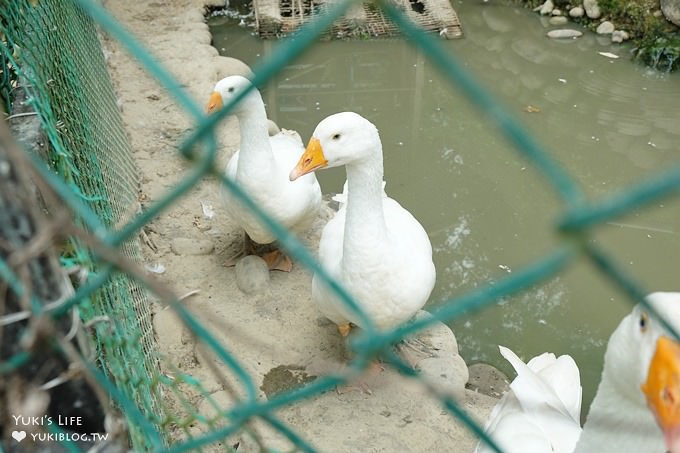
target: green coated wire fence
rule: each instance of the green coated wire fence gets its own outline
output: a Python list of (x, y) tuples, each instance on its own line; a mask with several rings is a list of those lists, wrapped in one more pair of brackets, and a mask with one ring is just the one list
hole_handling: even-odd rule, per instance
[[(2, 53), (3, 97), (9, 112), (16, 121), (33, 112), (37, 114), (46, 140), (41, 154), (52, 171), (59, 176), (59, 184), (73, 199), (77, 222), (97, 234), (115, 230), (117, 223), (133, 217), (138, 205), (137, 173), (110, 80), (94, 22), (75, 2), (3, 2), (0, 29), (3, 39)], [(99, 366), (124, 394), (146, 413), (155, 413), (160, 396), (154, 382), (158, 377), (150, 310), (144, 291), (137, 282), (100, 261), (74, 237), (62, 246), (61, 262), (68, 269), (81, 269), (88, 274), (88, 281), (97, 280), (89, 294), (78, 296), (58, 309), (64, 312), (68, 305), (77, 305), (84, 323), (105, 315), (110, 321), (94, 324)], [(141, 255), (136, 240), (109, 237), (124, 256), (138, 260)], [(148, 443), (147, 436), (136, 423), (130, 425), (133, 437)], [(20, 97), (26, 99), (22, 106)]]
[[(423, 319), (382, 333), (369, 326), (349, 344), (355, 355), (344, 374), (323, 376), (302, 387), (277, 394), (267, 400), (259, 399), (255, 380), (249, 375), (236, 353), (219, 342), (171, 293), (134, 270), (141, 257), (137, 237), (142, 228), (208, 175), (216, 178), (243, 201), (274, 233), (294, 258), (322, 276), (349, 306), (361, 311), (349, 295), (320, 268), (313, 256), (294, 236), (270, 219), (215, 163), (216, 149), (215, 127), (230, 113), (237, 100), (209, 118), (174, 77), (157, 60), (94, 0), (0, 0), (0, 21), (2, 73), (0, 89), (10, 120), (36, 114), (46, 141), (37, 153), (28, 152), (30, 165), (75, 219), (76, 227), (60, 245), (61, 265), (80, 276), (73, 294), (46, 312), (57, 320), (76, 306), (96, 342), (96, 364), (85, 367), (90, 380), (112, 398), (111, 412), (126, 418), (131, 448), (136, 451), (188, 451), (205, 447), (246, 428), (254, 418), (262, 420), (291, 441), (301, 451), (315, 451), (312, 439), (306, 439), (276, 415), (276, 409), (299, 403), (326, 391), (362, 372), (376, 354), (405, 375), (418, 379), (417, 373), (389, 351), (394, 342), (430, 326), (436, 320), (448, 322), (481, 310), (498, 299), (525, 290), (561, 272), (583, 256), (592, 262), (605, 278), (615, 283), (635, 301), (644, 303), (645, 290), (604, 251), (588, 239), (594, 227), (637, 208), (675, 194), (680, 187), (680, 164), (604, 199), (588, 201), (573, 178), (475, 80), (452, 55), (445, 52), (438, 41), (418, 28), (387, 0), (375, 2), (400, 29), (405, 37), (441, 69), (453, 86), (465, 93), (489, 118), (489, 127), (497, 127), (512, 141), (519, 152), (540, 171), (547, 186), (553, 189), (563, 204), (562, 214), (553, 226), (562, 238), (559, 245), (532, 263), (495, 282), (432, 309), (433, 320)], [(194, 127), (176, 151), (193, 165), (182, 182), (142, 211), (138, 202), (138, 178), (98, 38), (98, 29), (118, 40), (171, 95), (193, 120)], [(150, 297), (161, 300), (175, 311), (186, 327), (230, 369), (242, 388), (244, 397), (219, 415), (220, 423), (197, 412), (185, 396), (187, 388), (209, 397), (201, 382), (179, 372), (172, 378), (161, 374), (151, 326)], [(261, 86), (309, 46), (351, 6), (351, 1), (333, 2), (326, 12), (303, 26), (294, 39), (285, 39), (275, 53), (254, 70), (254, 85)], [(0, 267), (5, 294), (31, 294), (25, 279), (13, 269), (11, 256), (3, 252)], [(34, 359), (34, 352), (17, 350), (1, 359), (0, 370), (5, 382)], [(483, 436), (482, 430), (453, 399), (438, 394), (444, 407), (477, 435)], [(169, 397), (178, 399), (189, 415), (178, 416), (164, 401)], [(188, 428), (196, 423), (210, 427), (208, 433), (196, 434)], [(6, 441), (9, 421), (5, 413), (0, 422)], [(39, 300), (30, 308), (35, 316), (43, 312)], [(8, 386), (0, 385), (0, 397), (7, 398)], [(19, 111), (20, 104), (30, 110)]]

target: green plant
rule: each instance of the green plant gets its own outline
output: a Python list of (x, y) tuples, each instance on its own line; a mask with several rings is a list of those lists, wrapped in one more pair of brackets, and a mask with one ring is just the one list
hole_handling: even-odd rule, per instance
[(680, 36), (678, 33), (668, 36), (649, 37), (643, 40), (635, 53), (635, 59), (650, 67), (661, 71), (670, 72), (677, 70), (679, 66), (680, 56)]

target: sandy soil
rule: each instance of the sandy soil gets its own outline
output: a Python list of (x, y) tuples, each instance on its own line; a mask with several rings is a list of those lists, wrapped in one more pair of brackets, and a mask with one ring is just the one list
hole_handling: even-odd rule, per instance
[[(264, 289), (251, 296), (237, 288), (235, 269), (222, 266), (240, 243), (242, 234), (221, 210), (219, 189), (215, 181), (205, 179), (149, 225), (147, 233), (154, 247), (144, 246), (148, 264), (160, 264), (166, 269), (160, 276), (179, 295), (198, 289), (199, 293), (186, 299), (186, 305), (237, 358), (255, 380), (262, 398), (292, 385), (342, 368), (346, 350), (333, 325), (323, 320), (310, 299), (311, 273), (298, 264), (290, 274), (272, 272)], [(326, 452), (471, 451), (476, 441), (420, 383), (403, 377), (388, 368), (381, 372), (363, 378), (372, 393), (351, 388), (322, 394), (276, 413), (278, 417), (288, 423), (317, 448)], [(141, 177), (143, 206), (160, 198), (187, 174), (188, 166), (176, 152), (176, 146), (193, 124), (172, 99), (115, 40), (106, 40), (106, 53)], [(151, 1), (107, 0), (103, 4), (173, 73), (202, 108), (215, 82), (225, 75), (248, 72), (248, 67), (236, 60), (220, 56), (210, 44), (211, 38), (203, 16), (206, 0), (163, 0)], [(221, 407), (228, 407), (232, 399), (228, 383), (216, 378), (213, 369), (219, 369), (239, 394), (239, 387), (220, 360), (203, 351), (170, 310), (156, 309), (154, 324), (166, 373), (177, 369), (197, 377)], [(485, 419), (496, 399), (467, 390), (461, 391), (463, 407), (479, 420)], [(238, 146), (238, 124), (231, 118), (220, 128), (221, 160), (225, 161)], [(257, 430), (267, 447), (285, 449), (290, 445), (266, 427), (258, 425)], [(186, 388), (187, 397), (203, 416), (215, 412), (208, 401), (190, 388)], [(332, 213), (328, 209), (302, 241), (314, 251), (321, 227)], [(252, 442), (244, 436), (227, 440), (230, 445), (240, 442), (238, 451), (255, 451)], [(214, 207), (214, 217), (206, 216), (201, 204)], [(196, 434), (208, 429), (197, 424), (194, 428)], [(452, 355), (458, 351), (452, 339)]]

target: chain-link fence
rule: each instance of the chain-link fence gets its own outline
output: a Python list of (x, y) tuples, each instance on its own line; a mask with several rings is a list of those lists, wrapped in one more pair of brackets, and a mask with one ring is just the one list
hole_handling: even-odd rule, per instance
[[(23, 145), (20, 152), (5, 129), (0, 136), (0, 167), (3, 186), (0, 220), (4, 240), (0, 246), (2, 357), (0, 364), (0, 423), (5, 441), (11, 441), (12, 414), (32, 408), (34, 416), (66, 414), (68, 409), (54, 404), (68, 391), (79, 392), (92, 410), (89, 430), (117, 434), (136, 451), (186, 451), (212, 445), (246, 428), (257, 418), (277, 430), (301, 451), (315, 451), (312, 439), (306, 439), (276, 415), (278, 408), (302, 403), (345, 382), (365, 370), (373, 357), (380, 354), (388, 365), (417, 380), (420, 376), (391, 351), (390, 345), (439, 321), (448, 322), (478, 311), (502, 297), (515, 294), (565, 270), (573, 261), (586, 257), (607, 278), (640, 303), (646, 293), (605, 251), (588, 239), (594, 226), (675, 193), (680, 185), (679, 165), (602, 200), (588, 201), (574, 179), (475, 80), (458, 61), (389, 1), (376, 2), (386, 16), (461, 90), (544, 176), (544, 182), (559, 196), (564, 209), (554, 228), (561, 238), (559, 245), (532, 263), (487, 286), (433, 308), (432, 319), (423, 319), (383, 332), (368, 327), (349, 344), (354, 354), (344, 373), (322, 376), (305, 385), (264, 400), (258, 397), (257, 384), (236, 353), (220, 343), (174, 295), (139, 270), (140, 252), (137, 237), (146, 225), (209, 174), (218, 179), (263, 221), (295, 259), (323, 277), (355, 311), (360, 308), (318, 265), (311, 252), (256, 205), (216, 164), (215, 128), (240, 99), (209, 117), (167, 70), (95, 2), (88, 0), (14, 0), (0, 2), (2, 94), (13, 136)], [(191, 172), (175, 187), (143, 210), (138, 201), (138, 177), (99, 41), (97, 27), (125, 46), (164, 87), (193, 120), (193, 129), (176, 150), (191, 164)], [(170, 377), (160, 372), (151, 322), (149, 295), (171, 307), (194, 337), (225, 365), (243, 389), (243, 396), (212, 419), (201, 414), (187, 395), (193, 392), (211, 398), (201, 381), (179, 371)], [(311, 44), (353, 3), (334, 2), (327, 12), (307, 24), (255, 70), (254, 85), (262, 85)], [(454, 399), (440, 394), (436, 395), (449, 413), (480, 436), (481, 429)], [(66, 448), (73, 450), (84, 446), (62, 436)], [(180, 413), (167, 404), (168, 398), (180, 403)], [(42, 426), (58, 435), (58, 426)], [(200, 432), (190, 429), (197, 424), (207, 428)], [(70, 391), (60, 384), (73, 382)]]

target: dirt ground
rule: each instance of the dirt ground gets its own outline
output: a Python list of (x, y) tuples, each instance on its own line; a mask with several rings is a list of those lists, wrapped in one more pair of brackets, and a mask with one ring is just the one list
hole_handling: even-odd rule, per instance
[[(186, 305), (237, 358), (255, 380), (262, 398), (290, 385), (342, 369), (346, 350), (334, 326), (323, 320), (311, 300), (311, 273), (298, 264), (291, 273), (272, 272), (263, 290), (249, 296), (237, 287), (235, 269), (221, 265), (232, 255), (242, 239), (242, 232), (228, 219), (221, 208), (220, 189), (215, 181), (203, 180), (150, 224), (147, 233), (154, 248), (144, 245), (147, 264), (163, 272), (158, 275), (179, 295), (199, 291), (185, 300)], [(390, 452), (471, 451), (477, 440), (441, 406), (419, 382), (407, 379), (388, 369), (363, 379), (372, 392), (350, 389), (330, 391), (277, 412), (278, 416), (322, 452)], [(193, 124), (168, 93), (114, 40), (106, 39), (106, 51), (114, 83), (141, 176), (143, 205), (152, 203), (180, 182), (190, 169), (175, 149)], [(165, 0), (134, 2), (127, 0), (106, 0), (103, 5), (126, 27), (170, 70), (202, 109), (216, 81), (227, 75), (248, 72), (248, 68), (237, 60), (218, 56), (203, 16), (206, 3), (216, 0)], [(228, 375), (222, 362), (201, 350), (171, 310), (156, 309), (154, 324), (165, 371), (171, 373), (174, 367), (201, 380), (215, 401), (227, 408), (231, 399), (228, 387), (211, 372), (216, 367)], [(484, 420), (497, 400), (469, 390), (462, 390), (462, 406), (478, 420)], [(225, 162), (238, 146), (238, 124), (231, 118), (220, 128), (221, 160)], [(267, 447), (286, 450), (291, 444), (259, 424), (256, 429)], [(328, 208), (302, 241), (314, 251), (321, 227), (332, 213)], [(198, 395), (187, 395), (200, 413), (208, 415), (215, 410)], [(232, 445), (240, 442), (238, 451), (257, 451), (244, 436), (227, 440)], [(457, 348), (453, 339), (449, 346), (456, 354)], [(196, 434), (207, 428), (196, 425)], [(213, 207), (214, 216), (203, 207)]]

